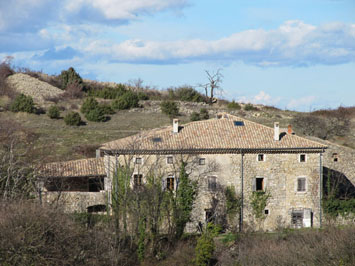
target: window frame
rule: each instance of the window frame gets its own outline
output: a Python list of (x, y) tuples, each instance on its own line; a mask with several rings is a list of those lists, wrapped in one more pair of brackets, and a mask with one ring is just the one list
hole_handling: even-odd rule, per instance
[[(206, 158), (202, 157), (201, 156), (198, 160), (198, 164), (201, 166), (206, 165)], [(204, 163), (201, 163), (202, 162)]]
[[(255, 192), (265, 192), (266, 190), (266, 178), (261, 176), (256, 176), (253, 180), (254, 184), (253, 182), (253, 189), (251, 189)], [(257, 181), (258, 179), (262, 179), (262, 189), (260, 190), (257, 189)]]
[[(308, 190), (307, 177), (305, 176), (299, 176), (298, 178), (297, 176), (295, 187), (296, 185), (295, 190), (298, 193), (306, 193)], [(304, 190), (299, 190), (299, 182), (300, 180), (304, 180)]]
[(208, 176), (207, 179), (207, 187), (208, 191), (215, 192), (217, 191), (217, 176)]
[[(135, 164), (138, 165), (142, 165), (143, 163), (143, 158), (141, 157), (135, 157)], [(140, 161), (138, 164), (137, 160), (141, 160)]]
[[(259, 153), (258, 155), (257, 153), (256, 160), (256, 161), (261, 162), (265, 162), (266, 160), (266, 155), (263, 153)], [(259, 160), (259, 156), (261, 155), (262, 156), (262, 160)]]
[[(174, 157), (172, 155), (168, 155), (166, 158), (166, 163), (170, 165), (173, 164), (174, 164)], [(170, 159), (173, 161), (169, 162), (169, 160)]]
[[(176, 182), (175, 177), (174, 175), (168, 175), (165, 180), (166, 181), (166, 185), (165, 186), (166, 190), (173, 191), (171, 192), (175, 191), (176, 186)], [(172, 186), (169, 186), (169, 183), (171, 183), (167, 180), (173, 180), (172, 188), (169, 188)]]
[[(301, 153), (303, 154), (299, 154), (298, 159), (299, 162), (302, 163), (306, 163), (307, 161), (307, 154), (305, 153)], [(301, 156), (304, 156), (304, 161), (301, 160)]]
[[(144, 185), (143, 176), (143, 174), (138, 173), (134, 173), (132, 177), (133, 177), (133, 187), (136, 188), (140, 187)], [(136, 175), (138, 178), (140, 175), (140, 184), (136, 183), (136, 177), (135, 179)]]

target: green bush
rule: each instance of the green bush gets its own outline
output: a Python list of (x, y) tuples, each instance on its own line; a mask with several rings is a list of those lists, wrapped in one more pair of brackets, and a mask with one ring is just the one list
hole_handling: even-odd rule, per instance
[(127, 91), (127, 90), (126, 86), (122, 84), (118, 84), (117, 86), (113, 88), (109, 87), (99, 90), (97, 89), (92, 89), (88, 92), (89, 96), (92, 96), (107, 99), (116, 99), (120, 97), (126, 93)]
[(111, 106), (107, 104), (102, 104), (101, 103), (100, 108), (103, 110), (104, 114), (109, 115), (115, 114), (115, 112)]
[(160, 105), (162, 112), (170, 117), (177, 116), (179, 113), (179, 108), (177, 103), (173, 101), (162, 101)]
[(79, 114), (80, 113), (75, 112), (72, 112), (68, 113), (64, 118), (64, 123), (65, 121), (66, 125), (75, 126), (79, 126), (82, 122), (81, 118)]
[(200, 114), (196, 112), (192, 112), (190, 116), (190, 121), (197, 121), (201, 120), (200, 115)]
[(201, 108), (200, 111), (200, 118), (203, 120), (209, 119), (209, 114), (207, 109), (205, 108)]
[(60, 111), (58, 107), (59, 106), (54, 105), (49, 108), (47, 113), (50, 118), (53, 119), (59, 119), (60, 117)]
[(63, 70), (60, 75), (61, 85), (62, 89), (66, 89), (69, 84), (74, 83), (82, 84), (83, 82), (82, 78), (80, 76), (75, 70), (73, 67), (71, 67), (67, 70)]
[(138, 107), (139, 100), (137, 94), (131, 91), (127, 91), (127, 92), (117, 99), (115, 99), (112, 103), (112, 108), (115, 109), (121, 110), (128, 109), (136, 107)]
[(322, 203), (324, 212), (328, 215), (332, 217), (336, 217), (340, 215), (345, 216), (352, 213), (355, 214), (355, 198), (344, 200), (337, 199), (333, 198), (328, 198), (330, 199), (324, 199)]
[(10, 106), (10, 110), (13, 112), (21, 112), (34, 113), (36, 109), (35, 108), (33, 99), (31, 96), (27, 96), (23, 94), (19, 94), (14, 100)]
[(97, 106), (96, 108), (92, 109), (86, 113), (85, 114), (85, 118), (90, 121), (97, 122), (103, 122), (107, 120), (107, 117), (105, 115), (105, 110), (101, 107), (103, 106)]
[(99, 104), (96, 99), (92, 97), (88, 97), (88, 99), (87, 97), (81, 107), (80, 111), (84, 114), (85, 114), (92, 110), (96, 109), (99, 105)]
[(140, 91), (137, 95), (139, 100), (149, 100), (149, 95), (148, 97), (147, 93)]
[(241, 108), (240, 104), (236, 102), (233, 100), (233, 101), (227, 104), (227, 108), (230, 109), (240, 110)]
[(174, 93), (173, 93), (177, 99), (183, 101), (202, 102), (204, 99), (202, 95), (192, 87), (182, 87), (175, 89)]
[(252, 105), (252, 104), (249, 103), (245, 105), (244, 108), (245, 111), (254, 111), (259, 110), (257, 108)]
[(205, 229), (200, 237), (198, 238), (195, 250), (195, 254), (194, 265), (199, 266), (204, 266), (211, 265), (212, 260), (215, 249), (214, 237), (216, 237), (219, 233), (221, 229), (220, 227), (215, 225), (211, 223), (208, 223)]

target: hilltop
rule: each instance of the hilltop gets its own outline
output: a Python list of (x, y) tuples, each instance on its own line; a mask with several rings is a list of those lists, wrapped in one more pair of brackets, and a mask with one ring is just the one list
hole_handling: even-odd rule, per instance
[[(324, 139), (354, 149), (355, 145), (355, 107), (343, 108), (332, 110), (321, 110), (310, 113), (282, 110), (269, 106), (230, 102), (222, 99), (212, 104), (205, 103), (205, 96), (189, 86), (168, 89), (160, 91), (146, 86), (142, 86), (142, 81), (135, 84), (119, 84), (82, 80), (79, 74), (72, 72), (75, 82), (71, 83), (66, 80), (67, 86), (63, 86), (63, 73), (57, 77), (27, 70), (22, 73), (9, 72), (4, 79), (0, 96), (0, 119), (15, 121), (28, 130), (36, 134), (37, 138), (35, 144), (47, 151), (47, 161), (74, 159), (94, 156), (95, 149), (102, 143), (134, 134), (143, 129), (149, 129), (164, 126), (171, 123), (171, 118), (161, 112), (161, 101), (173, 101), (177, 103), (179, 109), (178, 116), (182, 123), (189, 122), (197, 114), (197, 119), (201, 109), (206, 109), (210, 118), (215, 117), (218, 112), (226, 112), (272, 127), (275, 121), (279, 121), (281, 126), (285, 128), (291, 123), (296, 134)], [(134, 107), (122, 110), (114, 110), (106, 117), (105, 122), (97, 122), (89, 121), (79, 109), (88, 96), (95, 97), (100, 105), (111, 106), (117, 96), (122, 91), (130, 91), (138, 96), (138, 104)], [(11, 112), (9, 106), (19, 92), (32, 97), (36, 107), (37, 113)], [(79, 112), (83, 121), (82, 126), (67, 126), (63, 119), (50, 119), (45, 113), (53, 104), (59, 108), (61, 118), (70, 112)], [(113, 92), (118, 94), (113, 96)]]

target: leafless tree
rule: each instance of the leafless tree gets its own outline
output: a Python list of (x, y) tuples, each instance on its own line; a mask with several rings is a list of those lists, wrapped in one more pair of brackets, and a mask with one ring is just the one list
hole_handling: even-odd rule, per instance
[(221, 92), (221, 85), (223, 77), (222, 72), (221, 74), (221, 69), (219, 69), (215, 72), (211, 72), (207, 70), (205, 70), (207, 76), (208, 82), (209, 83), (201, 84), (198, 86), (201, 87), (205, 90), (205, 94), (207, 100), (208, 98), (208, 103), (211, 104), (215, 102), (214, 96), (219, 89)]

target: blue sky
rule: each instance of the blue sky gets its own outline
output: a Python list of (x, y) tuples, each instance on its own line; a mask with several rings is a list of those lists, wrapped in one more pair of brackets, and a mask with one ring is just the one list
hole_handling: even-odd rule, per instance
[(127, 82), (139, 78), (146, 84), (160, 89), (187, 84), (195, 86), (206, 81), (205, 70), (214, 71), (221, 68), (224, 77), (222, 98), (239, 101), (266, 104), (294, 110), (307, 111), (322, 108), (334, 108), (340, 105), (352, 107), (355, 103), (355, 0), (131, 0), (10, 0), (0, 2), (0, 59), (12, 55), (14, 65), (39, 70), (52, 74), (58, 74), (72, 65), (83, 77), (103, 81)]

